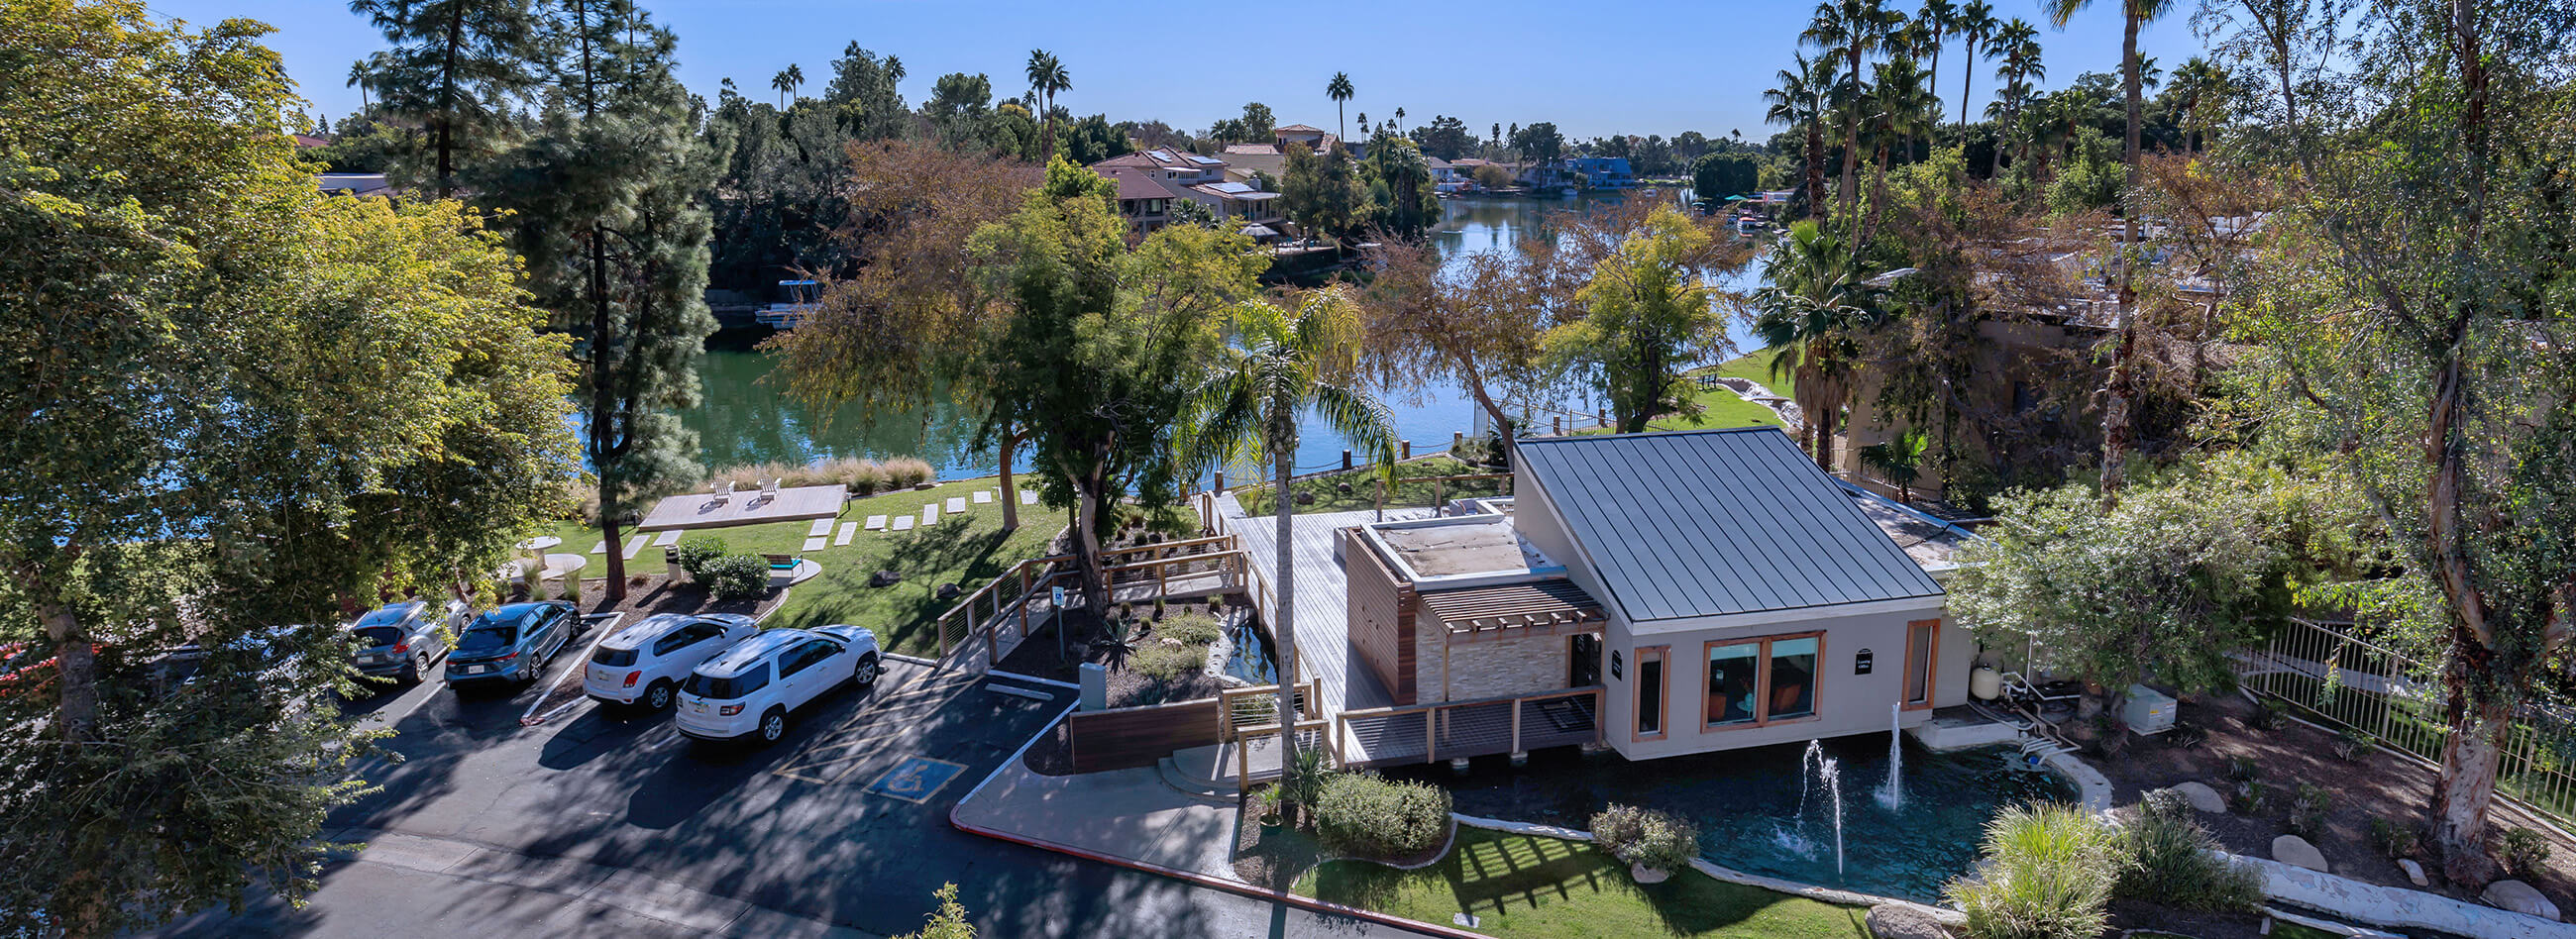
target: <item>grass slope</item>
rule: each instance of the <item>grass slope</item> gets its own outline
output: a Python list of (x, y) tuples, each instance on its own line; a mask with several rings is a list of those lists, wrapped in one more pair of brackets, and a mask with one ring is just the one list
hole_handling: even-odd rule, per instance
[[(1388, 490), (1386, 503), (1389, 507), (1430, 505), (1435, 495), (1448, 499), (1480, 495), (1501, 494), (1503, 479), (1456, 481), (1438, 484), (1406, 480), (1443, 476), (1491, 474), (1490, 470), (1470, 468), (1449, 456), (1434, 456), (1396, 464), (1397, 481)], [(1314, 502), (1296, 507), (1293, 514), (1368, 510), (1377, 506), (1376, 476), (1363, 469), (1346, 474), (1336, 473), (1299, 479), (1291, 484), (1294, 491), (1313, 494)], [(1268, 517), (1274, 510), (1268, 489), (1245, 491), (1238, 496), (1250, 516)], [(1340, 484), (1349, 483), (1352, 492), (1345, 494), (1340, 491)]]
[[(1649, 431), (1669, 431), (1739, 427), (1761, 425), (1782, 426), (1781, 418), (1769, 409), (1745, 400), (1722, 385), (1696, 391), (1694, 400), (1704, 410), (1696, 419), (1671, 416), (1649, 420)], [(1774, 378), (1770, 373), (1771, 361), (1779, 352), (1765, 349), (1709, 368), (1695, 370), (1690, 374), (1743, 378), (1759, 383), (1777, 393), (1788, 395), (1793, 385), (1784, 378)], [(1585, 434), (1608, 433), (1608, 429), (1594, 428), (1580, 432)]]
[[(700, 530), (724, 539), (730, 553), (800, 554), (821, 564), (822, 574), (794, 588), (785, 606), (763, 625), (806, 627), (842, 622), (872, 628), (889, 651), (935, 656), (937, 639), (931, 620), (955, 604), (936, 600), (938, 585), (954, 581), (970, 592), (1019, 561), (1042, 556), (1050, 540), (1066, 523), (1062, 514), (1036, 506), (1020, 506), (1020, 530), (1003, 532), (997, 478), (987, 477), (940, 484), (932, 489), (886, 493), (849, 503), (835, 523), (863, 523), (870, 515), (918, 516), (925, 505), (941, 504), (943, 513), (937, 525), (903, 532), (857, 530), (849, 546), (801, 551), (810, 522), (788, 522)], [(586, 552), (601, 539), (597, 530), (567, 521), (551, 533), (565, 541), (555, 552)], [(661, 572), (662, 551), (647, 545), (628, 565), (629, 574)], [(901, 583), (879, 589), (866, 586), (870, 574), (888, 568), (904, 575)], [(965, 514), (945, 515), (944, 502), (953, 496), (969, 500)], [(604, 555), (584, 554), (592, 561), (583, 574), (604, 577)], [(971, 493), (979, 489), (997, 491), (994, 503), (974, 504)]]
[(1445, 926), (1461, 911), (1481, 918), (1474, 931), (1502, 937), (1750, 937), (1866, 939), (1865, 909), (1841, 907), (1685, 872), (1656, 885), (1637, 885), (1624, 864), (1586, 843), (1460, 827), (1453, 851), (1434, 866), (1403, 872), (1363, 861), (1332, 861), (1303, 874), (1295, 889), (1299, 894)]

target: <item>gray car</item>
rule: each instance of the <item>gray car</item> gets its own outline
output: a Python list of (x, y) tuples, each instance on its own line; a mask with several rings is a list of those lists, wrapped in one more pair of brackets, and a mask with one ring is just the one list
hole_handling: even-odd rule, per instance
[(482, 614), (466, 625), (449, 657), (445, 670), (446, 682), (452, 687), (504, 683), (533, 684), (581, 626), (571, 604), (559, 601), (506, 604)]
[(348, 627), (356, 645), (355, 664), (360, 673), (373, 678), (393, 678), (406, 685), (418, 684), (448, 650), (441, 617), (434, 616), (427, 602), (416, 600), (388, 604), (363, 616)]

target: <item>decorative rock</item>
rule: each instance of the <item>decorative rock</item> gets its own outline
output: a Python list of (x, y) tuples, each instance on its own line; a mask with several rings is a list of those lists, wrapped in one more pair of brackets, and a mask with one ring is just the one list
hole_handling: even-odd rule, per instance
[(2284, 863), (2317, 871), (2331, 873), (2330, 867), (2320, 851), (2312, 844), (2300, 836), (2286, 834), (2275, 838), (2271, 846), (2271, 854), (2274, 859)]
[(1314, 496), (1312, 492), (1306, 491), (1300, 491), (1295, 494), (1294, 501), (1299, 505), (1311, 505), (1314, 501)]
[(2498, 880), (2489, 885), (2481, 895), (2481, 900), (2500, 908), (2539, 917), (2554, 922), (2560, 919), (2560, 910), (2538, 890), (2519, 880)]
[(898, 572), (891, 570), (881, 570), (872, 574), (867, 582), (870, 587), (885, 587), (900, 582), (901, 576)]
[(2171, 786), (2169, 790), (2182, 796), (2195, 811), (2214, 814), (2224, 814), (2226, 810), (2226, 801), (2215, 789), (2203, 783), (2195, 781), (2188, 781)]
[(1631, 869), (1632, 878), (1639, 884), (1656, 884), (1668, 880), (1670, 873), (1647, 868), (1637, 864), (1632, 864)]
[(2413, 885), (2420, 886), (2429, 886), (2429, 881), (2421, 864), (2413, 859), (2402, 858), (2395, 861)]
[(947, 601), (952, 600), (962, 593), (960, 586), (953, 582), (941, 584), (935, 593), (940, 601)]
[(1893, 904), (1881, 904), (1872, 907), (1866, 917), (1866, 925), (1869, 933), (1879, 939), (1949, 939), (1951, 933), (1939, 922), (1919, 907)]

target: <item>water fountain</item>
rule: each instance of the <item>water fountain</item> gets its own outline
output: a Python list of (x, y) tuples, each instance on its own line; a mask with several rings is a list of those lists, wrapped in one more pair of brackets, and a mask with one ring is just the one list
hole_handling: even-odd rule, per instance
[(1801, 787), (1797, 815), (1793, 826), (1775, 831), (1775, 839), (1780, 846), (1805, 857), (1814, 857), (1819, 847), (1807, 833), (1810, 780), (1822, 782), (1823, 797), (1831, 812), (1837, 877), (1844, 874), (1843, 804), (1838, 761), (1825, 755), (1820, 741), (1811, 740), (1801, 759), (1800, 767)]
[(1891, 736), (1889, 752), (1889, 766), (1885, 783), (1877, 794), (1878, 802), (1891, 812), (1902, 812), (1904, 800), (1902, 781), (1902, 737), (1901, 726), (1902, 704), (1891, 704)]

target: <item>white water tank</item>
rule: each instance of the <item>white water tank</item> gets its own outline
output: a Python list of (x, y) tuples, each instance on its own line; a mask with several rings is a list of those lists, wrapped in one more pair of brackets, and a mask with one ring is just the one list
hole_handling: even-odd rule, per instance
[(1982, 701), (1995, 701), (2001, 694), (2000, 675), (1993, 666), (1979, 666), (1972, 671), (1969, 689), (1973, 698)]
[(2170, 730), (2175, 723), (2176, 703), (2174, 698), (2141, 685), (2129, 686), (2121, 714), (2122, 722), (2138, 735), (2151, 735)]

